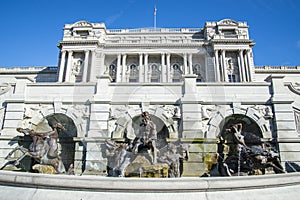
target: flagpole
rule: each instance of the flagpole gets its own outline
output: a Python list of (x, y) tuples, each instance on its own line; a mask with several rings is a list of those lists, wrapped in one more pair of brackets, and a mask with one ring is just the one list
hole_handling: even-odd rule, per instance
[(156, 14), (157, 10), (155, 5), (154, 10), (154, 29), (156, 29)]

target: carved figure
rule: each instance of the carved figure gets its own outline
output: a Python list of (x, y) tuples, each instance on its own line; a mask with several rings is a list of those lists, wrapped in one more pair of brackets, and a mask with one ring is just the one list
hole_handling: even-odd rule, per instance
[[(257, 170), (264, 174), (267, 167), (272, 167), (275, 173), (285, 173), (279, 159), (279, 155), (273, 147), (268, 143), (263, 144), (261, 140), (258, 136), (253, 133), (247, 132), (242, 132), (242, 123), (234, 124), (227, 129), (226, 129), (225, 133), (220, 137), (218, 161), (212, 168), (210, 172), (210, 176), (229, 176), (237, 174), (238, 175), (244, 174), (245, 175), (251, 175), (255, 174)], [(224, 156), (224, 146), (229, 146), (229, 151)]]
[[(160, 149), (160, 154), (158, 158), (158, 162), (163, 163), (165, 163), (169, 165), (169, 169), (168, 171), (169, 177), (180, 177), (181, 175), (181, 169), (180, 171), (181, 162), (183, 159), (187, 160), (188, 158), (188, 153), (187, 148), (185, 148), (181, 145), (176, 145), (173, 143), (168, 143), (164, 148)], [(186, 157), (183, 157), (182, 152), (183, 151), (187, 152), (186, 153)]]
[(6, 158), (7, 160), (15, 151), (19, 150), (24, 153), (23, 154), (23, 155), (17, 159), (14, 163), (15, 166), (19, 164), (20, 164), (20, 162), (25, 156), (29, 156), (33, 158), (38, 162), (43, 165), (52, 165), (58, 173), (65, 173), (66, 171), (59, 155), (58, 154), (58, 145), (57, 141), (58, 137), (58, 129), (60, 129), (65, 130), (63, 126), (59, 123), (57, 123), (54, 127), (53, 131), (47, 132), (35, 132), (34, 130), (30, 129), (17, 128), (17, 131), (23, 133), (24, 135), (28, 135), (32, 137), (33, 142), (30, 145), (28, 149), (21, 146), (17, 146), (16, 148), (12, 150)]
[(106, 151), (105, 151), (107, 159), (107, 170), (108, 176), (119, 177), (124, 177), (125, 175), (125, 171), (126, 167), (130, 164), (131, 156), (130, 150), (128, 148), (128, 144), (118, 144), (112, 141), (106, 141), (105, 143), (106, 147)]
[(134, 141), (135, 147), (135, 152), (142, 152), (146, 150), (147, 149), (151, 149), (152, 153), (152, 164), (156, 164), (157, 162), (157, 153), (156, 144), (157, 136), (156, 125), (151, 121), (149, 112), (146, 111), (142, 113), (142, 122), (140, 126), (139, 132), (136, 137)]

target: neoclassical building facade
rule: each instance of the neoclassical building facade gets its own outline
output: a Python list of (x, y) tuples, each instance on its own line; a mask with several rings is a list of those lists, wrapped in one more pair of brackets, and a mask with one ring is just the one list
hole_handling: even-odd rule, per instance
[(248, 23), (225, 19), (218, 22), (206, 22), (203, 28), (152, 28), (130, 29), (107, 29), (104, 23), (93, 23), (82, 21), (65, 25), (62, 41), (57, 45), (60, 50), (58, 67), (0, 68), (1, 85), (0, 96), (0, 124), (1, 128), (0, 143), (0, 163), (5, 165), (5, 157), (17, 145), (17, 127), (29, 128), (39, 131), (49, 131), (56, 121), (65, 125), (67, 130), (64, 135), (59, 136), (61, 156), (66, 167), (73, 163), (77, 174), (93, 172), (106, 173), (107, 158), (104, 153), (104, 142), (108, 140), (121, 141), (134, 138), (140, 122), (140, 116), (143, 111), (148, 111), (157, 127), (158, 139), (164, 142), (180, 141), (188, 146), (190, 154), (189, 160), (183, 162), (183, 176), (199, 176), (207, 171), (206, 159), (217, 152), (218, 136), (233, 123), (243, 123), (244, 131), (253, 132), (264, 141), (270, 141), (280, 153), (281, 162), (300, 162), (300, 88), (300, 66), (272, 66), (254, 67), (252, 47), (256, 44), (249, 38)]

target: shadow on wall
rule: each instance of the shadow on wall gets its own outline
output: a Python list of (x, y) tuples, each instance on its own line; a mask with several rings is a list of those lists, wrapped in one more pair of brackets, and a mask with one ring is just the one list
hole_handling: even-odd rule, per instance
[(58, 80), (58, 69), (60, 68), (56, 67), (54, 67), (50, 66), (52, 67), (47, 67), (42, 70), (38, 72), (36, 78), (35, 78), (37, 83), (48, 82), (57, 82)]

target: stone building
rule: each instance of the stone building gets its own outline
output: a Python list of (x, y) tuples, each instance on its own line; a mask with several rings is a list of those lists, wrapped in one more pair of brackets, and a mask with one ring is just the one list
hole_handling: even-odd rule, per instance
[(142, 111), (148, 111), (157, 127), (158, 139), (166, 142), (179, 141), (189, 146), (190, 159), (183, 162), (183, 176), (200, 176), (207, 170), (204, 161), (206, 157), (217, 152), (217, 139), (220, 133), (231, 124), (239, 122), (244, 123), (244, 130), (253, 132), (265, 141), (275, 141), (282, 162), (291, 161), (300, 163), (300, 75), (300, 66), (291, 67), (283, 66), (278, 67), (270, 66), (254, 67), (252, 47), (256, 44), (249, 37), (247, 22), (237, 22), (228, 18), (217, 22), (206, 22), (203, 28), (152, 28), (130, 29), (107, 29), (105, 24), (82, 21), (65, 25), (63, 39), (58, 45), (60, 51), (58, 67), (0, 68), (0, 125), (1, 129), (0, 142), (0, 163), (4, 165), (6, 156), (16, 145), (17, 127), (29, 128), (42, 131), (51, 130), (50, 126), (57, 122), (64, 124), (67, 130), (64, 135), (60, 135), (61, 154), (65, 167), (74, 162), (75, 173), (87, 173), (91, 171), (105, 172), (107, 160), (103, 154), (105, 140), (124, 141), (126, 137), (133, 140)]

